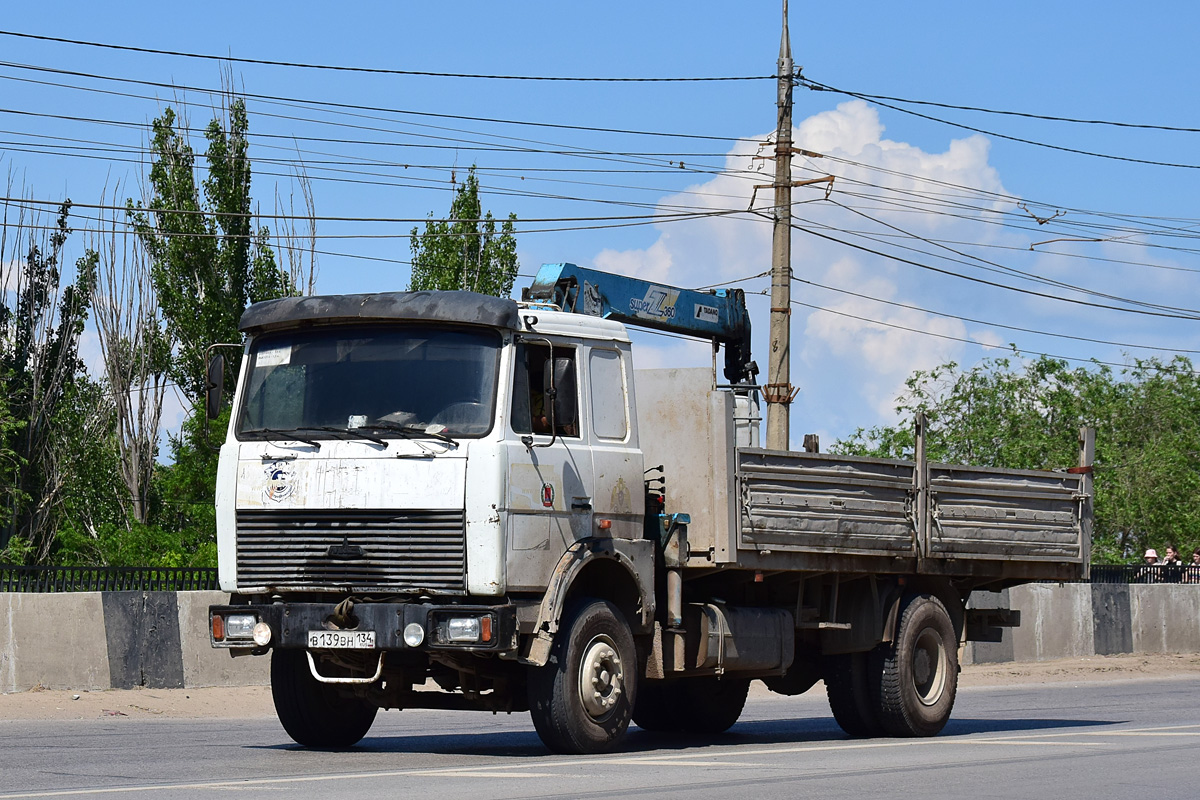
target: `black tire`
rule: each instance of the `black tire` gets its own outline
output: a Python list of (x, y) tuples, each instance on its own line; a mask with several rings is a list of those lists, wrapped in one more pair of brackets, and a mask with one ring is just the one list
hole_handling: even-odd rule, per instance
[(786, 696), (797, 696), (806, 692), (814, 686), (822, 678), (822, 666), (820, 660), (811, 656), (808, 652), (801, 652), (802, 648), (808, 650), (806, 646), (797, 642), (795, 657), (792, 664), (784, 675), (767, 677), (762, 679), (766, 687), (772, 692)]
[(633, 714), (633, 722), (646, 731), (688, 733), (706, 735), (723, 733), (735, 724), (743, 711), (751, 680), (728, 677), (721, 678), (705, 676), (641, 684)]
[(860, 652), (825, 656), (823, 660), (823, 673), (829, 705), (835, 720), (845, 733), (851, 737), (862, 738), (879, 736), (884, 732), (877, 715), (877, 697), (872, 688), (872, 671), (868, 654)]
[(311, 674), (305, 651), (297, 649), (274, 649), (271, 658), (271, 688), (277, 715), (286, 732), (295, 742), (308, 747), (327, 749), (341, 749), (350, 747), (362, 739), (370, 729), (379, 708), (360, 699), (344, 694), (335, 685), (318, 682)]
[(959, 670), (956, 632), (948, 613), (940, 600), (930, 595), (915, 595), (908, 597), (902, 610), (894, 647), (883, 649), (879, 654), (879, 721), (886, 733), (898, 737), (934, 736), (941, 731), (949, 719), (955, 698)]
[(624, 737), (636, 702), (638, 661), (631, 633), (619, 611), (607, 601), (584, 598), (571, 604), (564, 615), (546, 666), (531, 669), (528, 678), (528, 692), (532, 721), (542, 741), (554, 752), (572, 754), (602, 753), (614, 749)]
[(684, 679), (684, 709), (685, 731), (711, 735), (725, 732), (737, 722), (743, 710), (747, 698), (750, 680), (730, 677), (701, 677)]
[(654, 732), (674, 732), (682, 729), (679, 710), (683, 703), (683, 694), (680, 688), (680, 680), (644, 682), (639, 686), (637, 700), (632, 713), (632, 722), (644, 730)]

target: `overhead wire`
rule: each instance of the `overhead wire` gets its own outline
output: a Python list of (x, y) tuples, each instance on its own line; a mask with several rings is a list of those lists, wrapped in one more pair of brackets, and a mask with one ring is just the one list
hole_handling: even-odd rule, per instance
[[(1073, 298), (1067, 298), (1001, 283), (944, 269), (854, 243), (793, 223), (791, 227), (809, 235), (890, 260), (963, 280), (1013, 292), (1071, 304), (1135, 314), (1174, 319), (1200, 320), (1200, 315), (1182, 314), (1104, 304)], [(810, 225), (812, 221), (802, 220)]]
[[(919, 105), (942, 108), (950, 110), (958, 110), (1058, 122), (1137, 129), (1156, 130), (1172, 132), (1200, 133), (1200, 128), (1147, 123), (1136, 123), (1090, 118), (1077, 118), (1020, 111), (1006, 110), (975, 106), (864, 93), (854, 93), (856, 97), (873, 100), (880, 100), (911, 105)], [(845, 93), (841, 90), (830, 87), (817, 90)], [(802, 77), (802, 82), (811, 82)]]
[[(1200, 169), (1200, 164), (1178, 163), (1098, 152), (1049, 143), (1002, 133), (940, 118), (880, 100), (870, 100), (876, 104), (894, 111), (941, 124), (1010, 141), (1058, 151), (1110, 160), (1147, 165), (1186, 169)], [(868, 98), (852, 91), (833, 88), (808, 79), (801, 79), (800, 83), (810, 89), (834, 92), (868, 101)]]
[(710, 82), (776, 80), (776, 75), (721, 76), (629, 77), (568, 76), (493, 74), (445, 72), (321, 64), (206, 54), (101, 42), (19, 32), (0, 30), (0, 35), (19, 38), (146, 54), (171, 56), (228, 63), (238, 63), (320, 70), (407, 76), (526, 81), (641, 83)]
[(918, 234), (903, 229), (834, 200), (829, 200), (835, 205), (880, 225), (919, 241), (931, 244), (990, 269), (996, 269), (1023, 279), (1055, 287), (1117, 302), (1122, 302), (1143, 307), (1200, 315), (1200, 309), (1194, 309), (1163, 305), (1119, 296), (1033, 274), (967, 253), (944, 244), (933, 242), (929, 239)]
[[(237, 97), (295, 107), (311, 108), (315, 106), (334, 109), (342, 113), (349, 111), (371, 111), (406, 116), (457, 120), (529, 127), (537, 127), (584, 132), (612, 133), (629, 135), (730, 142), (744, 141), (746, 137), (734, 137), (704, 134), (607, 127), (455, 114), (304, 98), (238, 91)], [(0, 66), (26, 70), (131, 84), (218, 96), (225, 94), (227, 90), (191, 86), (100, 74), (6, 61), (0, 61)], [(145, 96), (122, 92), (9, 76), (0, 76), (5, 79), (141, 99), (150, 99)]]

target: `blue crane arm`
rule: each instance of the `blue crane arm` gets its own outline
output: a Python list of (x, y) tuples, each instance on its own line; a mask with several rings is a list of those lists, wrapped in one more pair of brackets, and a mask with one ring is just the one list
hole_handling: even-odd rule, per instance
[(562, 263), (542, 265), (531, 286), (522, 294), (525, 300), (552, 303), (566, 311), (615, 320), (625, 324), (712, 340), (725, 346), (725, 378), (734, 384), (753, 383), (759, 368), (751, 359), (750, 331), (751, 326), (742, 289), (725, 289), (705, 291), (684, 289)]

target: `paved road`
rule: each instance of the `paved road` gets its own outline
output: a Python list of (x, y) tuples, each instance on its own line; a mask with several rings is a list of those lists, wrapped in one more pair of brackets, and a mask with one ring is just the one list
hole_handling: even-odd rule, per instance
[(1134, 798), (1152, 800), (1200, 797), (1200, 679), (962, 689), (952, 722), (940, 737), (918, 740), (849, 740), (836, 728), (821, 697), (753, 697), (740, 723), (724, 736), (696, 739), (653, 735), (633, 730), (624, 753), (593, 757), (562, 757), (546, 753), (525, 715), (497, 716), (467, 713), (389, 712), (381, 715), (368, 738), (351, 753), (321, 753), (295, 748), (274, 720), (97, 720), (70, 722), (0, 722), (0, 800), (17, 797), (198, 797), (213, 796), (315, 798), (419, 797), (423, 800), (444, 798), (647, 797), (731, 798), (896, 797), (902, 792), (922, 799), (1041, 798)]

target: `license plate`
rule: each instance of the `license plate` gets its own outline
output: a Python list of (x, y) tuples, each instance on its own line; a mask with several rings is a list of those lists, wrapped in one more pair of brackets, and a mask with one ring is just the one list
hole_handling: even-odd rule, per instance
[(376, 631), (342, 631), (314, 630), (308, 632), (308, 648), (313, 649), (374, 649), (376, 645)]

